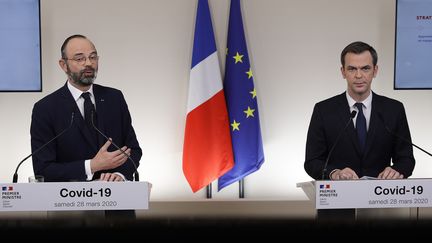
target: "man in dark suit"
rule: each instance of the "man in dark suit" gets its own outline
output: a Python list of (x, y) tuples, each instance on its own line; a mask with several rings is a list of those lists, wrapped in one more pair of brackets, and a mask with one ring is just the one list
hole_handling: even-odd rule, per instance
[[(411, 144), (391, 134), (392, 133), (411, 141), (409, 128), (403, 104), (398, 101), (377, 94), (371, 91), (372, 80), (376, 77), (378, 71), (377, 54), (374, 48), (364, 42), (354, 42), (345, 47), (341, 54), (341, 72), (343, 77), (347, 82), (347, 91), (341, 94), (315, 104), (309, 127), (306, 146), (306, 157), (304, 165), (306, 172), (312, 177), (317, 180), (323, 179), (340, 180), (358, 179), (364, 176), (376, 177), (380, 179), (397, 179), (410, 177), (414, 168), (415, 161)], [(353, 110), (357, 114), (344, 130)], [(334, 149), (329, 157), (329, 152), (334, 145)], [(324, 167), (328, 157), (328, 164), (326, 168)], [(340, 134), (339, 141), (336, 140)]]
[[(347, 91), (339, 95), (320, 102), (315, 105), (311, 120), (307, 137), (305, 169), (308, 174), (315, 179), (356, 179), (363, 176), (369, 176), (384, 179), (396, 179), (409, 177), (412, 173), (415, 163), (412, 145), (396, 137), (386, 130), (386, 126), (394, 133), (410, 141), (410, 133), (404, 108), (401, 102), (379, 95), (371, 91), (371, 84), (378, 71), (377, 54), (373, 47), (363, 42), (353, 42), (342, 51), (341, 58), (342, 65), (341, 69), (342, 75), (347, 81)], [(366, 122), (366, 138), (363, 148), (356, 129), (357, 118), (360, 114), (361, 109)], [(343, 132), (331, 155), (323, 178), (322, 174), (329, 151), (334, 144), (340, 132)], [(354, 109), (357, 113), (351, 124), (344, 130), (345, 124), (349, 121), (351, 113)], [(356, 103), (361, 103), (360, 109)]]
[[(68, 79), (64, 86), (40, 100), (34, 106), (32, 115), (31, 132), (31, 139), (32, 151), (34, 151), (65, 130), (63, 134), (33, 156), (33, 167), (35, 175), (43, 175), (45, 182), (86, 181), (94, 180), (111, 181), (120, 181), (133, 180), (142, 155), (142, 151), (136, 137), (128, 107), (121, 91), (111, 88), (93, 84), (97, 76), (99, 56), (93, 43), (83, 35), (73, 35), (66, 39), (61, 48), (61, 58), (58, 63), (67, 75)], [(104, 212), (107, 219), (135, 219), (135, 210), (108, 211)], [(95, 218), (92, 213), (87, 219)], [(121, 152), (114, 144), (121, 147)], [(108, 141), (104, 136), (110, 137)], [(97, 128), (103, 135), (96, 131)]]
[[(121, 91), (111, 88), (93, 84), (97, 76), (99, 56), (93, 43), (83, 35), (73, 35), (66, 39), (61, 48), (61, 58), (58, 63), (67, 75), (68, 79), (65, 85), (56, 91), (48, 95), (36, 103), (33, 108), (31, 128), (31, 143), (33, 152), (68, 127), (68, 130), (45, 148), (33, 156), (33, 166), (35, 174), (44, 176), (45, 181), (84, 181), (93, 180), (118, 181), (133, 180), (133, 175), (139, 164), (142, 153), (134, 131), (128, 107)], [(97, 133), (94, 126), (111, 139), (107, 141), (101, 134)], [(120, 147), (124, 152), (117, 149), (112, 145), (111, 141)], [(130, 156), (136, 164), (129, 160), (126, 154)]]

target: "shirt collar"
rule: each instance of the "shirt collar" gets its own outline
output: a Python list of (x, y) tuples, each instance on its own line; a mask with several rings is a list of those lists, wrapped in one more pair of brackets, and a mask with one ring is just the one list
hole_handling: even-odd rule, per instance
[[(369, 96), (364, 100), (361, 102), (366, 109), (370, 109), (372, 101), (373, 92), (371, 91)], [(347, 93), (349, 92), (346, 92), (346, 96), (349, 106), (350, 107), (354, 107), (355, 103), (358, 103)]]
[[(81, 99), (81, 94), (84, 93), (84, 92), (78, 89), (72, 85), (71, 85), (69, 81), (67, 82), (67, 86), (73, 97), (76, 102), (80, 97)], [(89, 89), (85, 92), (89, 92), (91, 97), (94, 97), (93, 90), (93, 85), (91, 85)]]

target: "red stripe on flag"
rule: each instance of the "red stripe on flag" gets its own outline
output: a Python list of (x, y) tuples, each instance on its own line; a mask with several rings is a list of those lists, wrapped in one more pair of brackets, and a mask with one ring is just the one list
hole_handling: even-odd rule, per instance
[(183, 154), (183, 172), (193, 191), (195, 192), (206, 186), (229, 170), (234, 166), (234, 163), (227, 111), (223, 89), (211, 98), (187, 114)]

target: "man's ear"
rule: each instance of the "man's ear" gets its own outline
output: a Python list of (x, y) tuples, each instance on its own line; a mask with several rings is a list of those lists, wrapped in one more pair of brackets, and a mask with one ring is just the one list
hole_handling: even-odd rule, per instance
[(64, 59), (60, 59), (59, 62), (59, 66), (64, 70), (62, 71), (67, 72), (67, 65), (65, 60)]
[(378, 65), (375, 65), (374, 70), (374, 78), (375, 78), (378, 72)]
[(340, 70), (341, 70), (341, 73), (344, 79), (346, 79), (345, 72), (344, 71), (344, 67), (342, 66)]

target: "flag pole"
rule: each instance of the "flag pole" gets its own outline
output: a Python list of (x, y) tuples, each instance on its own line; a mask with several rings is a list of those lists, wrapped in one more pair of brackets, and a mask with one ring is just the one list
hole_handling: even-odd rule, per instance
[(244, 179), (243, 177), (240, 181), (239, 179), (239, 198), (244, 198)]
[(206, 188), (206, 197), (207, 199), (211, 199), (212, 197), (212, 185), (211, 183), (207, 185)]

